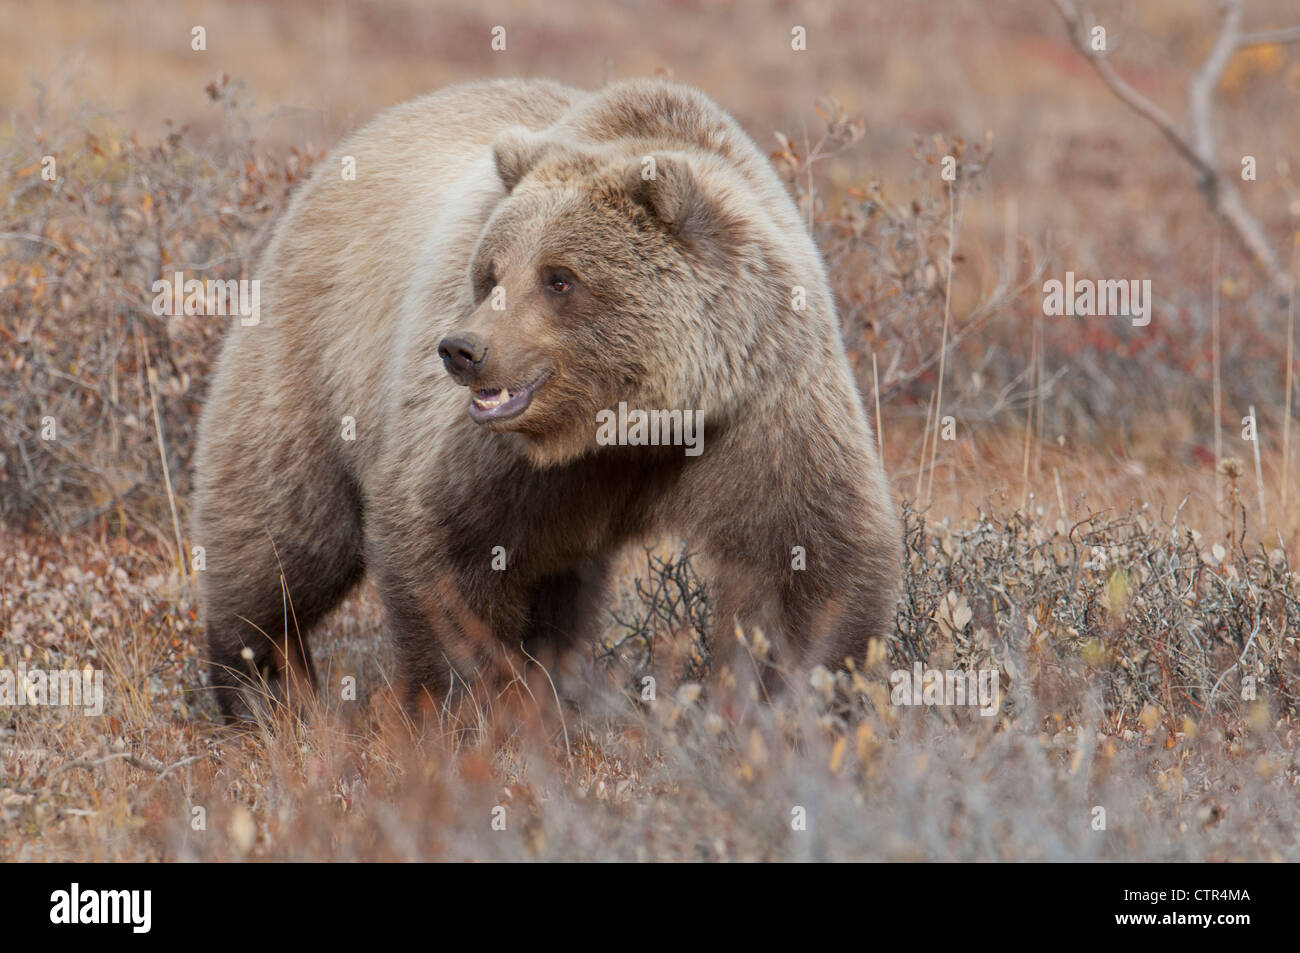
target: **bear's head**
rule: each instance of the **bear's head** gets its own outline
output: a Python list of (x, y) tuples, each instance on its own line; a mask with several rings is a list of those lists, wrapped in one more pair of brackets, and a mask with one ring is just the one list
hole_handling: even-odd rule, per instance
[(706, 421), (723, 421), (726, 411), (744, 397), (754, 362), (782, 347), (779, 317), (788, 284), (780, 280), (779, 238), (770, 221), (765, 221), (743, 177), (722, 159), (701, 150), (643, 149), (647, 144), (626, 141), (597, 146), (577, 146), (514, 126), (493, 140), (494, 166), (506, 193), (485, 225), (469, 265), (472, 304), (454, 331), (441, 340), (437, 351), (453, 380), (469, 389), (468, 414), (489, 430), (521, 434), (528, 457), (537, 465), (556, 465), (596, 449), (598, 413), (626, 404), (629, 410), (698, 410)]

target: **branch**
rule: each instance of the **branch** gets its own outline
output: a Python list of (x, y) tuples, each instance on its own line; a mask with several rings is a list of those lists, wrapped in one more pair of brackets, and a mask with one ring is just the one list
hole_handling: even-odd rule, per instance
[[(1236, 50), (1240, 34), (1242, 0), (1224, 0), (1224, 16), (1219, 35), (1204, 63), (1189, 82), (1188, 99), (1188, 115), (1196, 151), (1210, 170), (1215, 168), (1215, 143), (1213, 133), (1213, 95), (1229, 62)], [(1211, 182), (1202, 182), (1202, 188), (1210, 188)]]
[(1287, 44), (1300, 42), (1300, 27), (1294, 27), (1243, 34), (1239, 37), (1237, 48), (1241, 49), (1262, 45)]
[(1051, 0), (1062, 16), (1070, 41), (1093, 67), (1104, 82), (1121, 101), (1153, 124), (1195, 171), (1197, 183), (1212, 211), (1224, 222), (1267, 277), (1276, 292), (1284, 302), (1291, 295), (1291, 281), (1259, 221), (1248, 211), (1234, 183), (1218, 169), (1213, 128), (1213, 94), (1232, 55), (1240, 48), (1265, 42), (1289, 42), (1300, 39), (1300, 28), (1241, 34), (1242, 0), (1223, 0), (1224, 15), (1221, 29), (1208, 57), (1189, 83), (1188, 119), (1191, 133), (1181, 129), (1161, 107), (1141, 94), (1117, 73), (1106, 57), (1091, 50), (1074, 0)]
[(1201, 173), (1213, 175), (1215, 170), (1206, 168), (1186, 137), (1169, 115), (1156, 104), (1141, 94), (1117, 73), (1104, 56), (1095, 56), (1088, 46), (1084, 29), (1072, 0), (1052, 0), (1065, 21), (1070, 40), (1075, 47), (1093, 67), (1113, 93), (1127, 105), (1157, 127), (1176, 150)]

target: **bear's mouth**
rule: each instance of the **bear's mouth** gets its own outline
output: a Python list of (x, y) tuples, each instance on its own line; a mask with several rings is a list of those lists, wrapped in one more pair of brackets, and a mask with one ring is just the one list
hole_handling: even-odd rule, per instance
[(534, 396), (546, 381), (549, 376), (549, 371), (539, 376), (535, 381), (521, 388), (473, 389), (469, 409), (471, 419), (479, 423), (501, 422), (513, 419), (525, 412), (530, 405)]

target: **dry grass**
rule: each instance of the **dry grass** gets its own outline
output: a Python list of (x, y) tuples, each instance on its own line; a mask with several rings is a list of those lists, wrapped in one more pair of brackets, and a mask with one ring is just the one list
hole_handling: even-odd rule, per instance
[[(220, 730), (200, 676), (200, 630), (164, 554), (74, 537), (61, 546), (6, 536), (3, 659), (49, 669), (92, 663), (106, 672), (109, 708), (99, 719), (55, 708), (19, 707), (0, 713), (0, 855), (16, 860), (267, 859), (808, 859), (1157, 860), (1300, 859), (1294, 634), (1300, 583), (1279, 555), (1224, 549), (1152, 514), (1098, 518), (1064, 529), (1009, 511), (955, 531), (910, 519), (908, 588), (897, 637), (834, 678), (825, 673), (768, 704), (728, 692), (725, 672), (705, 689), (675, 676), (698, 662), (699, 647), (679, 596), (695, 589), (678, 560), (657, 561), (623, 600), (635, 617), (665, 624), (611, 626), (609, 641), (640, 633), (613, 652), (594, 647), (562, 708), (542, 692), (522, 703), (487, 698), (476, 723), (416, 731), (394, 704), (375, 602), (364, 592), (331, 619), (321, 637), (326, 690), (304, 723), (286, 714), (268, 729), (233, 735)], [(987, 719), (967, 709), (898, 707), (890, 703), (889, 672), (916, 659), (938, 668), (995, 668), (1003, 689), (1000, 713)], [(338, 688), (345, 673), (358, 678), (358, 701), (343, 701)], [(655, 702), (642, 702), (639, 688), (647, 672), (659, 678)], [(1242, 671), (1258, 676), (1258, 697), (1241, 700)], [(808, 830), (791, 830), (792, 812), (803, 807)], [(762, 659), (762, 639), (749, 633), (750, 657)], [(1106, 809), (1106, 831), (1092, 829), (1096, 807)], [(492, 829), (496, 807), (504, 807), (505, 831)]]

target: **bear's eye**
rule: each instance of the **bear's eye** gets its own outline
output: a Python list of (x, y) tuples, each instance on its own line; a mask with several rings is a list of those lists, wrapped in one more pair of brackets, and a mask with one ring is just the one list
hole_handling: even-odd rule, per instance
[(576, 278), (568, 269), (558, 268), (548, 268), (543, 270), (542, 278), (545, 289), (549, 292), (556, 295), (566, 295), (570, 293), (576, 283)]

